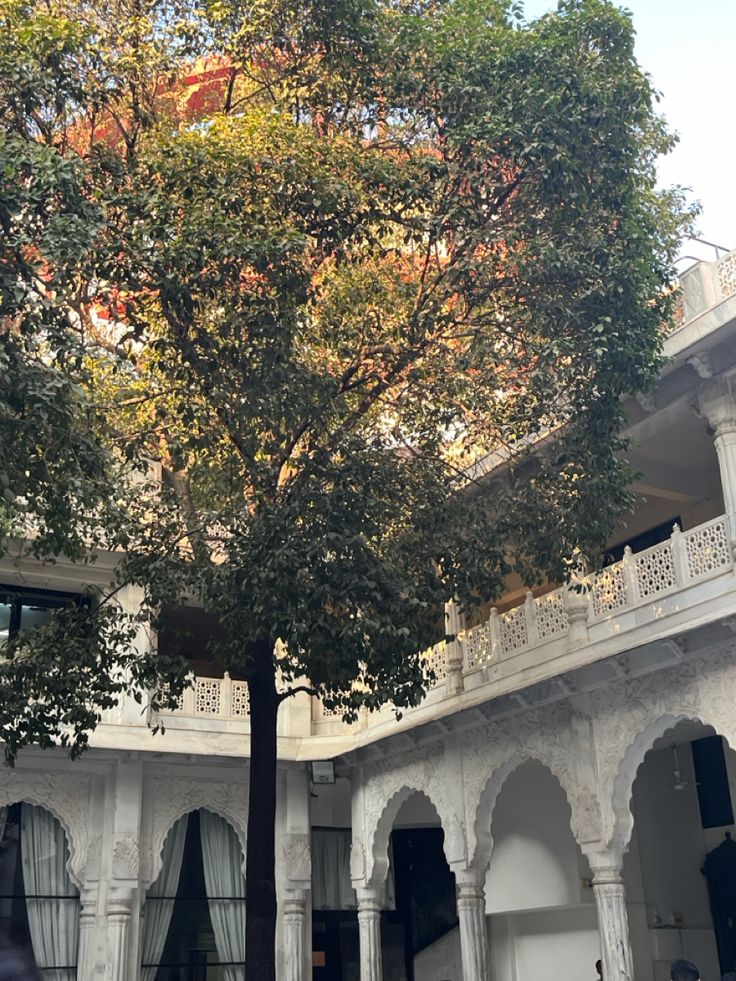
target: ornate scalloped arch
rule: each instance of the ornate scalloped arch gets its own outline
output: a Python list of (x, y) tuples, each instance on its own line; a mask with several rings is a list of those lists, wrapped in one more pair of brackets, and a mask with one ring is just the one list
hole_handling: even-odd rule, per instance
[(707, 712), (693, 711), (692, 707), (686, 707), (679, 710), (673, 710), (661, 715), (638, 733), (628, 745), (618, 765), (613, 782), (612, 807), (614, 818), (613, 834), (607, 844), (614, 853), (622, 855), (628, 847), (633, 829), (634, 819), (631, 807), (634, 781), (647, 753), (651, 750), (655, 742), (682, 722), (694, 722), (711, 727), (719, 734), (728, 740), (728, 734), (724, 732), (716, 719), (709, 718)]
[(159, 877), (163, 862), (163, 850), (166, 839), (174, 824), (184, 815), (204, 808), (224, 818), (232, 826), (239, 838), (243, 857), (246, 853), (248, 798), (247, 785), (239, 783), (219, 783), (174, 778), (156, 782), (157, 801), (154, 807), (151, 843), (150, 862), (145, 872), (143, 885), (147, 888)]
[(567, 774), (559, 772), (553, 763), (540, 754), (524, 750), (517, 750), (501, 764), (495, 767), (484, 783), (479, 800), (474, 821), (475, 849), (470, 858), (470, 865), (482, 871), (489, 867), (493, 845), (493, 840), (491, 831), (493, 815), (501, 792), (508, 778), (523, 765), (530, 762), (536, 762), (543, 766), (555, 777), (563, 791), (570, 814), (571, 831), (579, 843), (579, 836), (576, 831), (571, 802), (572, 796), (567, 784)]
[(386, 802), (369, 840), (368, 854), (372, 856), (372, 860), (366, 885), (377, 886), (385, 881), (388, 871), (389, 862), (388, 855), (389, 839), (394, 823), (403, 804), (415, 794), (419, 795), (429, 802), (442, 824), (442, 818), (435, 803), (426, 791), (410, 784), (405, 783), (391, 795)]
[(75, 886), (81, 890), (84, 886), (87, 877), (85, 873), (91, 870), (90, 853), (87, 831), (87, 811), (89, 799), (89, 778), (85, 775), (75, 777), (12, 771), (1, 774), (0, 780), (0, 806), (9, 806), (16, 803), (24, 802), (45, 808), (59, 821), (65, 833), (69, 851), (67, 870)]

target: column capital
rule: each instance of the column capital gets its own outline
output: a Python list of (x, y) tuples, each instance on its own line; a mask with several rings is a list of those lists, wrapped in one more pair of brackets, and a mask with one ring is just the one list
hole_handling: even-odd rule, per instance
[(598, 867), (593, 870), (593, 886), (617, 885), (615, 886), (623, 885), (623, 872), (620, 866), (610, 865), (612, 866), (602, 866)]
[(726, 432), (736, 431), (736, 401), (726, 380), (721, 377), (715, 377), (699, 383), (697, 391), (699, 414), (706, 419), (716, 432), (716, 436)]
[(622, 881), (623, 858), (616, 850), (606, 850), (604, 851), (594, 851), (585, 853), (593, 875), (594, 881), (601, 883), (608, 881), (615, 882)]
[(383, 910), (385, 903), (385, 884), (381, 883), (380, 885), (360, 886), (355, 888), (358, 904), (358, 912), (373, 913), (379, 913)]
[(110, 890), (107, 901), (107, 915), (130, 916), (133, 910), (135, 895), (134, 887), (114, 885)]
[(300, 889), (287, 889), (282, 899), (282, 907), (284, 916), (295, 915), (304, 915), (306, 908), (306, 890)]
[(485, 889), (486, 871), (472, 866), (463, 866), (459, 867), (451, 867), (455, 877), (458, 898), (477, 899), (484, 899), (485, 895)]

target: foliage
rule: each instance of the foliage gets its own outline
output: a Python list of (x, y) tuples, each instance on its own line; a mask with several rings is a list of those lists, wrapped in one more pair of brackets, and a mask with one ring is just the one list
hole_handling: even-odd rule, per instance
[[(511, 569), (530, 582), (563, 578), (576, 548), (595, 556), (626, 500), (628, 470), (619, 457), (620, 395), (648, 387), (657, 370), (660, 323), (669, 311), (665, 286), (682, 206), (654, 192), (654, 160), (670, 140), (654, 112), (649, 82), (634, 61), (631, 20), (603, 1), (575, 0), (534, 24), (518, 23), (495, 1), (311, 3), (308, 18), (301, 3), (210, 4), (206, 17), (184, 4), (120, 0), (113, 11), (66, 1), (41, 10), (15, 0), (4, 3), (3, 92), (3, 459), (6, 533), (32, 523), (35, 554), (83, 553), (83, 545), (129, 546), (120, 574), (144, 585), (149, 615), (185, 594), (217, 614), (228, 631), (216, 654), (229, 668), (247, 672), (249, 644), (283, 639), (281, 670), (286, 681), (304, 675), (351, 713), (359, 702), (416, 701), (424, 683), (416, 651), (432, 636), (442, 601), (454, 594), (470, 604), (497, 594)], [(161, 465), (165, 484), (143, 513), (125, 468), (145, 471), (151, 460)], [(495, 480), (473, 481), (467, 468), (501, 447), (507, 466)]]
[[(623, 508), (631, 475), (620, 455), (621, 396), (651, 386), (659, 366), (660, 325), (669, 316), (671, 261), (685, 212), (680, 195), (655, 191), (655, 159), (672, 141), (654, 110), (651, 84), (634, 60), (632, 21), (605, 0), (562, 0), (556, 13), (527, 24), (498, 0), (211, 0), (203, 11), (182, 0), (47, 0), (45, 6), (2, 0), (0, 55), (0, 326), (0, 469), (3, 533), (28, 538), (37, 557), (122, 548), (118, 581), (143, 587), (141, 620), (156, 625), (160, 609), (185, 597), (217, 616), (224, 630), (211, 652), (265, 698), (277, 666), (286, 696), (300, 677), (351, 718), (360, 705), (414, 704), (427, 681), (418, 651), (436, 637), (443, 602), (454, 596), (470, 607), (499, 593), (512, 570), (529, 583), (564, 579), (578, 550), (594, 559)], [(152, 690), (154, 707), (182, 691), (185, 665), (149, 650), (135, 652), (112, 599), (91, 610), (78, 647), (60, 644), (60, 626), (40, 633), (0, 669), (4, 691), (3, 728), (9, 758), (26, 742), (62, 739), (80, 749), (98, 713), (129, 685)], [(152, 466), (162, 483), (142, 482)]]

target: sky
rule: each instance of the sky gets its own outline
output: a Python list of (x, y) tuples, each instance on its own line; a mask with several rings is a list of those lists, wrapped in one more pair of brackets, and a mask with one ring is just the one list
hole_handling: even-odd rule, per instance
[[(620, 4), (632, 13), (637, 36), (636, 49), (639, 62), (652, 78), (655, 88), (663, 95), (658, 107), (681, 139), (674, 151), (659, 163), (660, 182), (666, 186), (677, 184), (691, 189), (691, 198), (701, 201), (702, 210), (697, 226), (699, 236), (729, 250), (736, 248), (736, 121), (733, 67), (736, 59), (736, 0), (626, 0)], [(554, 0), (525, 0), (525, 14), (530, 19), (556, 7)], [(715, 258), (713, 250), (693, 242), (683, 243), (683, 254), (710, 259)]]

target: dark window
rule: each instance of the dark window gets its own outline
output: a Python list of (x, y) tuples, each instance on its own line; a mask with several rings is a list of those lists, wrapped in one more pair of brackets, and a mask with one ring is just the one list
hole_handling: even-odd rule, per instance
[(53, 611), (74, 604), (79, 606), (89, 603), (89, 598), (78, 594), (35, 590), (0, 585), (0, 649), (6, 646), (9, 640), (23, 631), (37, 629), (49, 621)]
[(733, 812), (722, 736), (715, 735), (692, 741), (692, 752), (702, 826), (705, 829), (724, 826), (733, 824)]
[(622, 560), (626, 546), (631, 548), (633, 552), (640, 552), (668, 540), (671, 536), (674, 524), (682, 528), (682, 519), (678, 516), (663, 523), (613, 547), (608, 550), (605, 557), (605, 564), (610, 565)]
[(190, 662), (195, 675), (210, 677), (223, 677), (223, 668), (213, 658), (212, 646), (224, 639), (224, 632), (217, 618), (200, 607), (179, 606), (179, 607), (168, 606), (162, 610), (158, 623), (158, 647), (160, 652), (167, 656), (182, 656)]

